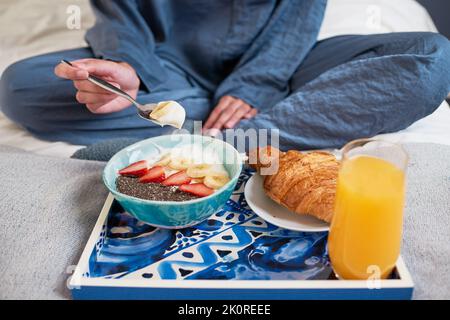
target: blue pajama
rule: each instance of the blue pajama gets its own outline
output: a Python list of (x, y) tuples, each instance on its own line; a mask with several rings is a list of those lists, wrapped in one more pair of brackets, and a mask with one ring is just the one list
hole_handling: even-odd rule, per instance
[(171, 128), (161, 128), (137, 117), (134, 108), (106, 115), (93, 114), (75, 100), (76, 90), (70, 81), (59, 79), (53, 74), (54, 67), (61, 59), (100, 58), (127, 62), (135, 68), (142, 82), (137, 100), (144, 103), (166, 100), (177, 100), (186, 108), (188, 120), (205, 120), (221, 96), (230, 95), (240, 98), (258, 109), (256, 118), (240, 121), (238, 128), (279, 129), (281, 148), (317, 148), (338, 147), (352, 139), (400, 130), (434, 111), (450, 92), (450, 43), (445, 37), (432, 33), (399, 33), (362, 36), (348, 35), (316, 42), (325, 6), (326, 0), (256, 1), (235, 1), (232, 7), (227, 0), (110, 1), (91, 1), (97, 16), (96, 26), (87, 33), (89, 47), (52, 53), (31, 58), (13, 64), (4, 72), (0, 81), (0, 106), (5, 115), (38, 137), (52, 141), (59, 140), (86, 145), (110, 139), (127, 137), (140, 139), (172, 132)]

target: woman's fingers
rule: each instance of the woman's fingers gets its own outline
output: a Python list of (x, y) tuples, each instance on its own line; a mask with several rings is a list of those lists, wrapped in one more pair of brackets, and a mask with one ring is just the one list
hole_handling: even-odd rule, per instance
[(228, 121), (228, 119), (230, 119), (234, 112), (239, 106), (239, 104), (238, 103), (235, 103), (228, 105), (228, 107), (221, 112), (219, 116), (216, 120), (211, 127), (211, 128), (216, 129), (222, 129), (226, 121)]
[(222, 111), (220, 115), (212, 126), (212, 128), (218, 129), (222, 129), (227, 121), (231, 119), (233, 115), (239, 108), (243, 106), (243, 102), (238, 100), (231, 104), (225, 109)]
[(54, 71), (57, 76), (61, 78), (73, 80), (82, 80), (87, 79), (88, 75), (89, 75), (87, 71), (76, 67), (72, 67), (62, 63), (60, 63), (55, 67)]
[[(75, 80), (74, 83), (75, 88), (81, 91), (85, 92), (102, 94), (106, 94), (115, 95), (112, 93), (102, 88), (95, 84), (94, 84), (87, 80)], [(116, 83), (112, 82), (108, 82), (111, 84), (115, 86), (120, 89), (120, 85)]]
[(226, 120), (226, 122), (224, 125), (225, 128), (230, 129), (234, 128), (237, 123), (249, 112), (251, 108), (249, 105), (246, 104), (242, 104), (238, 106), (238, 107), (228, 120)]
[(86, 104), (87, 109), (93, 113), (97, 113), (96, 110), (100, 108), (100, 107), (104, 105), (104, 103), (88, 103), (90, 104)]
[(117, 63), (112, 61), (97, 59), (82, 59), (71, 62), (72, 64), (91, 73), (101, 77), (109, 77), (114, 78), (117, 74)]
[(83, 80), (87, 79), (88, 75), (91, 73), (101, 77), (105, 77), (114, 78), (117, 74), (117, 63), (111, 61), (98, 59), (81, 59), (70, 62), (73, 66), (73, 67), (63, 63), (59, 63), (55, 68), (55, 74), (59, 77), (72, 80)]
[(106, 103), (99, 103), (101, 104), (94, 103), (90, 104), (86, 104), (86, 106), (92, 113), (99, 114), (106, 114), (120, 111), (129, 106), (130, 104), (127, 100), (120, 97), (118, 97)]
[(207, 130), (211, 128), (216, 121), (220, 116), (223, 110), (227, 108), (228, 106), (233, 100), (231, 97), (226, 96), (226, 97), (221, 98), (218, 104), (213, 110), (207, 120), (203, 127), (203, 130)]
[(118, 97), (116, 95), (104, 94), (92, 93), (80, 91), (78, 91), (76, 95), (76, 100), (80, 103), (84, 104), (105, 103), (106, 103)]
[(257, 110), (252, 108), (252, 107), (243, 101), (237, 98), (230, 96), (226, 96), (221, 99), (216, 107), (210, 115), (203, 128), (203, 131), (206, 132), (210, 129), (216, 129), (220, 130), (224, 128), (230, 129), (236, 126), (237, 123), (242, 119), (249, 119), (253, 117), (257, 114)]
[(247, 112), (244, 116), (245, 119), (250, 119), (256, 116), (258, 112), (258, 110), (254, 108), (251, 108), (251, 110)]

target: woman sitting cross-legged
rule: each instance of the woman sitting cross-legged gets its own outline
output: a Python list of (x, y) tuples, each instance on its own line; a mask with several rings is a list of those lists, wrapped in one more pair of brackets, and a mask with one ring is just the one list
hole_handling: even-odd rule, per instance
[[(352, 139), (400, 130), (433, 112), (450, 92), (450, 43), (444, 36), (432, 33), (398, 33), (363, 36), (341, 36), (317, 42), (326, 4), (326, 0), (257, 1), (238, 1), (232, 5), (225, 1), (147, 1), (91, 0), (97, 19), (96, 25), (86, 34), (89, 47), (46, 54), (14, 63), (3, 73), (0, 84), (0, 109), (11, 119), (39, 138), (87, 145), (114, 138), (125, 137), (140, 139), (170, 133), (172, 129), (151, 124), (138, 117), (128, 101), (91, 84), (87, 79), (88, 72), (115, 84), (143, 103), (176, 100), (185, 107), (188, 119), (203, 121), (203, 129), (279, 129), (281, 148), (316, 148), (339, 147)], [(71, 60), (77, 69), (58, 63), (62, 59)]]

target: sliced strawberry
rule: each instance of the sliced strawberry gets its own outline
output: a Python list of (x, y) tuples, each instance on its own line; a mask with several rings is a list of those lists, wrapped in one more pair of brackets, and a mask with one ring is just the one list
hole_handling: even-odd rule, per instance
[(164, 168), (161, 166), (154, 166), (143, 176), (139, 179), (139, 182), (144, 183), (157, 182), (161, 182), (165, 180), (165, 175)]
[(176, 173), (171, 175), (165, 180), (161, 183), (164, 185), (169, 186), (176, 186), (185, 184), (189, 184), (191, 182), (192, 178), (187, 175), (186, 171), (180, 171)]
[(148, 171), (148, 164), (146, 160), (144, 160), (133, 163), (125, 168), (121, 169), (119, 172), (120, 175), (129, 176), (134, 176), (139, 177), (145, 175)]
[(179, 186), (179, 190), (195, 195), (199, 197), (205, 197), (210, 195), (214, 193), (214, 189), (212, 189), (208, 187), (202, 183), (196, 183), (194, 184), (186, 184)]

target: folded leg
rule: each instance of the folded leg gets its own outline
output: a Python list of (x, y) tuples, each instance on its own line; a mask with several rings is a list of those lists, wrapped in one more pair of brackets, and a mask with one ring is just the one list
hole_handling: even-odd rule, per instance
[[(2, 75), (0, 82), (0, 108), (6, 116), (39, 138), (54, 141), (66, 141), (71, 143), (87, 145), (106, 140), (118, 138), (129, 138), (142, 139), (172, 132), (174, 128), (166, 127), (162, 128), (138, 117), (135, 108), (131, 107), (119, 112), (104, 115), (93, 114), (83, 105), (77, 102), (75, 98), (76, 90), (71, 81), (61, 79), (55, 76), (53, 70), (61, 59), (73, 60), (93, 57), (91, 50), (87, 48), (81, 48), (47, 54), (20, 61), (8, 67)], [(170, 80), (153, 89), (150, 94), (139, 92), (138, 101), (142, 103), (156, 102), (166, 100), (177, 100), (186, 107), (188, 120), (205, 120), (210, 110), (210, 93), (202, 89), (186, 74), (182, 70), (171, 64), (164, 62)]]
[(280, 143), (282, 148), (301, 148), (305, 149), (338, 147), (355, 138), (370, 137), (380, 133), (397, 131), (430, 114), (440, 105), (450, 91), (450, 43), (445, 37), (431, 33), (394, 33), (366, 36), (342, 36), (319, 42), (298, 69), (291, 82), (292, 94), (271, 108), (261, 111), (254, 119), (241, 121), (239, 127), (243, 129), (253, 128), (257, 129), (270, 128), (280, 130)]

